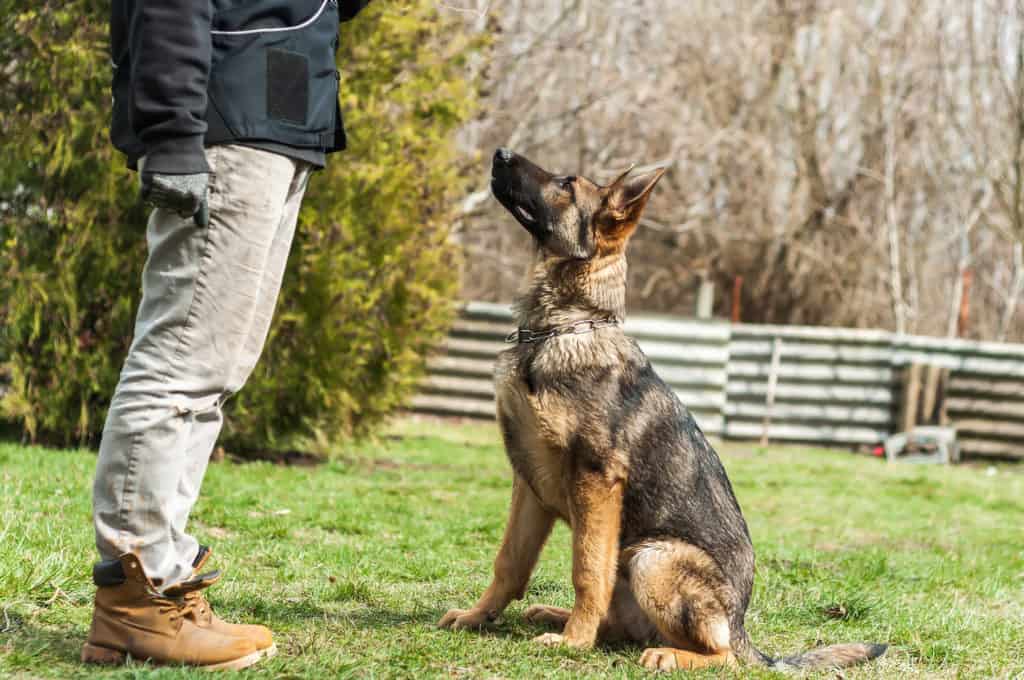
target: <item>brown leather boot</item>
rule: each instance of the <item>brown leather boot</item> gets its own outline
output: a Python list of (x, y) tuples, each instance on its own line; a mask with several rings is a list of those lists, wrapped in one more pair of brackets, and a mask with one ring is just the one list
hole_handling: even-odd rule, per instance
[(118, 569), (94, 570), (94, 579), (97, 585), (92, 623), (88, 639), (82, 650), (81, 660), (88, 663), (121, 664), (128, 658), (153, 661), (158, 664), (182, 664), (201, 667), (208, 670), (245, 668), (259, 661), (263, 655), (250, 640), (224, 634), (193, 622), (195, 603), (182, 597), (159, 593), (144, 572), (136, 555), (126, 554), (120, 557), (120, 582)]
[[(185, 584), (184, 598), (196, 601), (193, 613), (194, 620), (197, 624), (226, 634), (249, 639), (267, 658), (277, 653), (271, 630), (263, 625), (228, 623), (217, 616), (201, 591), (216, 580), (210, 580), (199, 573), (212, 554), (212, 550), (206, 546), (200, 546), (199, 552), (193, 563), (193, 578)], [(200, 585), (196, 581), (202, 582), (205, 577), (206, 581)], [(190, 588), (187, 584), (196, 584)]]

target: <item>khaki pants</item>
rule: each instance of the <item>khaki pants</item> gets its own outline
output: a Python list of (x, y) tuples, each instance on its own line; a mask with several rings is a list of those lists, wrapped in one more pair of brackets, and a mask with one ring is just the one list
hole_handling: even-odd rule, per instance
[(311, 166), (274, 153), (236, 145), (210, 147), (206, 152), (211, 170), (209, 196), (210, 222), (207, 228), (196, 227), (193, 220), (159, 208), (151, 213), (146, 234), (149, 254), (143, 273), (143, 296), (137, 315), (134, 337), (117, 386), (103, 432), (94, 485), (94, 520), (97, 546), (102, 560), (115, 559), (125, 552), (135, 552), (153, 582), (163, 589), (189, 577), (198, 549), (197, 541), (186, 533), (186, 526), (223, 421), (222, 404), (243, 386), (257, 362), (267, 336)]

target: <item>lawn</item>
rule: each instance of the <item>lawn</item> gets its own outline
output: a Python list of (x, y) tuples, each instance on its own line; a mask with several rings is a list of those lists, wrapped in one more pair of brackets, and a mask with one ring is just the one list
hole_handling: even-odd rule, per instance
[[(521, 622), (520, 612), (532, 602), (572, 606), (568, 532), (561, 526), (551, 539), (525, 600), (510, 607), (497, 631), (483, 635), (437, 630), (433, 624), (449, 607), (471, 605), (489, 581), (490, 567), (504, 524), (511, 477), (495, 430), (489, 426), (403, 420), (377, 443), (354, 446), (317, 467), (286, 467), (263, 463), (212, 465), (192, 522), (196, 535), (215, 547), (214, 565), (227, 573), (209, 597), (224, 618), (265, 623), (276, 631), (280, 654), (250, 671), (248, 677), (464, 677), (468, 678), (649, 677), (636, 663), (642, 649), (634, 646), (577, 651), (542, 648), (529, 642), (541, 629)], [(845, 678), (1024, 678), (1024, 468), (891, 466), (872, 458), (812, 449), (729, 444), (720, 448), (749, 524), (758, 556), (758, 574), (747, 626), (756, 644), (770, 654), (792, 653), (824, 642), (886, 641), (894, 647), (881, 661), (846, 672)], [(92, 545), (89, 495), (95, 456), (84, 451), (54, 451), (0, 443), (0, 677), (83, 677), (103, 674), (76, 663), (90, 617)], [(206, 677), (198, 672), (137, 666), (105, 674), (164, 677)], [(775, 677), (769, 672), (745, 669), (696, 672), (695, 677)]]

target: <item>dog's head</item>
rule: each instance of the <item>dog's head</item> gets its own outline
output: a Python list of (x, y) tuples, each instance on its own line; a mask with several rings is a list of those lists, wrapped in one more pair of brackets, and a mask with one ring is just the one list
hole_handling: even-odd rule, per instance
[(637, 224), (652, 190), (664, 173), (665, 167), (633, 174), (629, 169), (607, 186), (601, 186), (581, 176), (552, 174), (507, 149), (499, 149), (494, 155), (492, 167), (492, 191), (497, 199), (534, 238), (544, 254), (561, 259), (585, 260), (622, 253)]

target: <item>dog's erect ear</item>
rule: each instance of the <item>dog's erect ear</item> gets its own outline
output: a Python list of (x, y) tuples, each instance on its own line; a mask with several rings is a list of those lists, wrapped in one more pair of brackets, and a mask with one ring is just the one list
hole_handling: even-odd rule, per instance
[(630, 174), (636, 167), (636, 163), (632, 163), (628, 168), (615, 178), (608, 186), (609, 188), (613, 188), (617, 186), (627, 178)]
[(659, 167), (643, 171), (631, 176), (632, 167), (614, 181), (608, 188), (607, 207), (616, 220), (630, 222), (637, 220), (646, 204), (651, 192), (666, 171), (667, 167)]
[(633, 175), (631, 168), (622, 174), (611, 184), (604, 189), (605, 195), (603, 208), (598, 215), (596, 232), (598, 252), (604, 254), (621, 252), (638, 224), (640, 216), (654, 187), (666, 171), (666, 166), (643, 170)]

